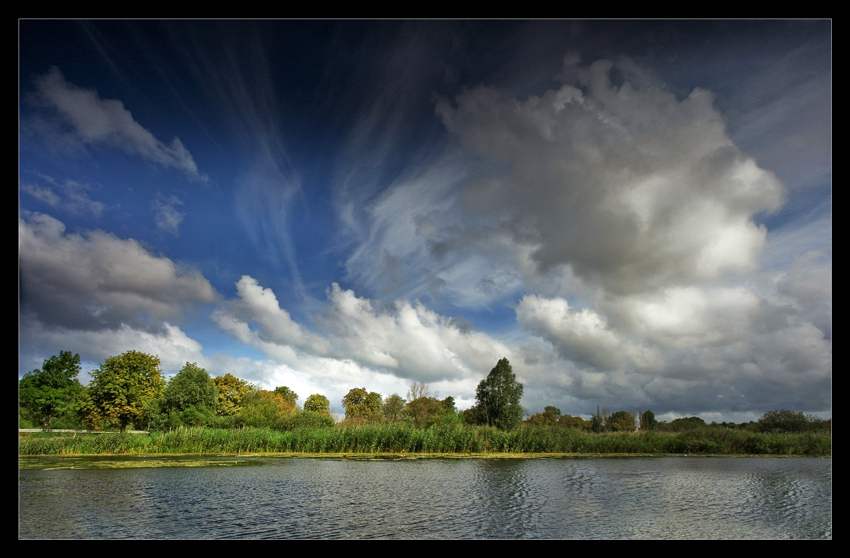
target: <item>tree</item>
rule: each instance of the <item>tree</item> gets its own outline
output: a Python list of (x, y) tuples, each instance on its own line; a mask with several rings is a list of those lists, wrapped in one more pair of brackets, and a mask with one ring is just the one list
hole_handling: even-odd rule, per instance
[(648, 431), (652, 431), (656, 429), (658, 422), (655, 417), (654, 413), (650, 410), (648, 410), (640, 414), (640, 426), (641, 430)]
[(523, 392), (523, 384), (516, 381), (516, 377), (509, 362), (506, 358), (502, 358), (484, 380), (480, 382), (476, 390), (476, 407), (485, 424), (496, 427), (502, 430), (511, 430), (520, 426), (522, 418), (522, 408), (520, 402)]
[(26, 374), (19, 382), (19, 406), (28, 412), (31, 418), (39, 422), (45, 430), (49, 428), (52, 420), (62, 415), (73, 413), (79, 407), (83, 389), (77, 377), (81, 368), (79, 354), (73, 354), (68, 351), (60, 351), (59, 356), (53, 356), (43, 362), (42, 370), (34, 370)]
[(443, 407), (440, 401), (433, 397), (420, 397), (409, 402), (405, 405), (404, 412), (413, 422), (416, 427), (425, 427), (432, 415), (439, 414)]
[(524, 424), (535, 426), (556, 426), (561, 416), (561, 411), (557, 407), (551, 406), (546, 406), (543, 413), (536, 413), (524, 421)]
[(285, 399), (278, 393), (260, 389), (252, 391), (244, 397), (238, 419), (239, 423), (245, 426), (264, 428), (276, 428), (281, 420), (296, 413), (297, 410), (291, 400)]
[(553, 414), (556, 420), (558, 420), (561, 416), (561, 411), (559, 408), (552, 406), (547, 406), (545, 407), (544, 408), (544, 413), (549, 412)]
[(104, 418), (116, 420), (119, 424), (121, 432), (125, 431), (127, 426), (141, 415), (146, 404), (163, 392), (166, 383), (162, 375), (159, 357), (135, 351), (129, 351), (118, 356), (107, 358), (100, 368), (93, 371), (88, 393), (92, 405), (96, 413)]
[(810, 420), (800, 411), (793, 411), (781, 409), (767, 412), (759, 418), (756, 424), (756, 430), (760, 432), (803, 432), (809, 429)]
[(284, 400), (289, 401), (293, 407), (297, 407), (298, 394), (296, 393), (288, 387), (284, 386), (280, 386), (275, 388), (274, 393), (278, 394), (282, 396)]
[(571, 428), (585, 431), (591, 428), (591, 422), (585, 420), (578, 416), (574, 417), (568, 414), (563, 414), (558, 419), (558, 425), (564, 428)]
[(617, 411), (611, 414), (609, 422), (610, 425), (610, 429), (616, 432), (633, 432), (635, 429), (635, 417), (634, 413), (623, 411)]
[(162, 395), (152, 400), (146, 405), (143, 415), (145, 426), (152, 430), (161, 430), (175, 428), (179, 426), (201, 426), (209, 423), (216, 412), (218, 401), (218, 391), (206, 370), (193, 363), (188, 363), (173, 377), (167, 383)]
[(365, 388), (352, 388), (342, 400), (343, 407), (345, 408), (345, 414), (346, 420), (351, 419), (356, 419), (371, 422), (382, 420), (382, 399), (379, 393), (373, 392), (367, 392)]
[(407, 394), (408, 401), (412, 401), (418, 399), (422, 397), (427, 397), (429, 394), (427, 386), (423, 383), (413, 382)]
[(227, 373), (223, 376), (216, 377), (212, 381), (218, 391), (217, 415), (228, 416), (235, 415), (241, 411), (243, 400), (252, 390), (252, 386), (246, 381)]
[(402, 420), (404, 417), (404, 410), (406, 401), (397, 394), (392, 394), (383, 402), (382, 409), (385, 420), (389, 422), (394, 422)]
[(327, 416), (330, 416), (330, 402), (324, 395), (318, 394), (311, 394), (306, 400), (303, 407), (305, 411), (313, 412)]
[(610, 431), (610, 413), (608, 407), (601, 407), (597, 406), (597, 410), (595, 414), (592, 415), (590, 423), (590, 429), (594, 432), (603, 432)]

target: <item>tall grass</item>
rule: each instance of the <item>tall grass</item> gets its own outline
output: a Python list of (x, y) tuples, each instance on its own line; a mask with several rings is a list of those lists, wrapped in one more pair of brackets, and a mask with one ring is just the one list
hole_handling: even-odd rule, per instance
[(19, 455), (150, 454), (188, 453), (201, 454), (273, 453), (407, 453), (452, 454), (510, 453), (633, 454), (718, 454), (743, 455), (747, 454), (831, 456), (831, 433), (788, 433), (776, 434), (724, 429), (705, 429), (676, 433), (591, 433), (558, 427), (536, 426), (505, 432), (489, 427), (458, 424), (438, 425), (423, 430), (402, 422), (366, 425), (323, 428), (302, 428), (286, 431), (256, 428), (234, 430), (194, 427), (147, 435), (121, 433), (107, 434), (56, 435), (37, 433), (19, 439)]

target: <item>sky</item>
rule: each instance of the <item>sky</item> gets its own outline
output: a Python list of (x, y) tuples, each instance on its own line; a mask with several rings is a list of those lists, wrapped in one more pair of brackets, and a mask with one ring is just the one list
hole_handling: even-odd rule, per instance
[(158, 355), (167, 377), (193, 361), (214, 376), (230, 373), (267, 389), (287, 385), (301, 397), (322, 393), (339, 414), (342, 397), (352, 388), (404, 396), (415, 381), (440, 398), (452, 396), (460, 410), (474, 405), (476, 385), (505, 357), (525, 389), (522, 404), (532, 415), (553, 404), (564, 413), (588, 417), (598, 409), (654, 412), (660, 420), (695, 415), (709, 421), (748, 421), (781, 407), (831, 418), (832, 368), (832, 21), (75, 21), (19, 20), (19, 377), (65, 349), (81, 355), (83, 384), (104, 359), (132, 350)]

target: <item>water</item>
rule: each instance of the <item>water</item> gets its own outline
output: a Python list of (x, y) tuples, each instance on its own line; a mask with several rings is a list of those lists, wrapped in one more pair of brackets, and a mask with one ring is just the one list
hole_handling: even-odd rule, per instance
[(251, 539), (255, 538), (382, 539), (828, 539), (832, 539), (831, 460), (812, 458), (702, 458), (485, 459), (356, 460), (258, 457), (184, 458), (170, 459), (22, 458), (19, 474), (19, 537), (79, 539)]

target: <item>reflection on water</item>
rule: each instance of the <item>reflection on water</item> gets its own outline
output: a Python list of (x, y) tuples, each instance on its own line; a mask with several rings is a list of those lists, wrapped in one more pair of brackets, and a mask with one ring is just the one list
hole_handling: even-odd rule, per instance
[[(19, 476), (19, 534), (21, 538), (237, 538), (384, 538), (397, 539), (438, 538), (745, 539), (812, 539), (832, 537), (830, 459), (700, 458), (518, 459), (427, 459), (398, 461), (254, 457), (182, 458), (94, 459), (21, 460)], [(29, 470), (28, 463), (53, 469)]]

